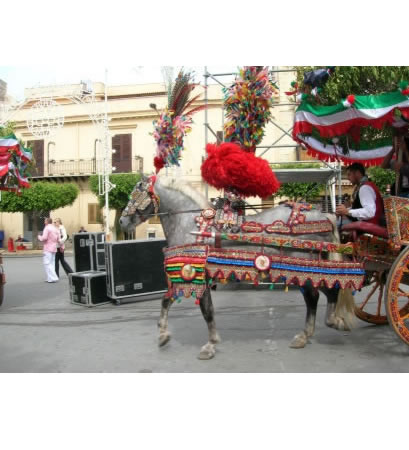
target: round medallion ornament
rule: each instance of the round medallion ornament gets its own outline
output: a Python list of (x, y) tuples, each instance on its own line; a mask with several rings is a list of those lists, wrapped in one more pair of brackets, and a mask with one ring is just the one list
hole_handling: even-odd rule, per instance
[(181, 274), (182, 278), (186, 281), (190, 281), (194, 279), (196, 274), (196, 270), (193, 266), (189, 264), (185, 264), (182, 268), (181, 270)]
[(256, 269), (260, 271), (267, 271), (269, 270), (271, 265), (271, 261), (269, 257), (266, 255), (259, 255), (255, 258), (254, 262)]
[(56, 133), (64, 124), (64, 117), (62, 107), (52, 99), (40, 99), (31, 107), (30, 116), (27, 120), (27, 126), (32, 134), (37, 137), (49, 137)]
[(205, 219), (212, 219), (215, 215), (215, 210), (211, 208), (206, 208), (208, 209), (203, 210), (202, 215)]

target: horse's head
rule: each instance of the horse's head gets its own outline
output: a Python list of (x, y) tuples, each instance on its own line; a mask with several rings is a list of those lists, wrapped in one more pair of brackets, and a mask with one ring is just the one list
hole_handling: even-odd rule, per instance
[(119, 221), (122, 230), (126, 232), (132, 232), (139, 225), (157, 213), (159, 208), (159, 197), (154, 192), (154, 184), (156, 180), (156, 177), (145, 177), (143, 176), (141, 181), (138, 182), (131, 194), (127, 207), (123, 210), (122, 215)]

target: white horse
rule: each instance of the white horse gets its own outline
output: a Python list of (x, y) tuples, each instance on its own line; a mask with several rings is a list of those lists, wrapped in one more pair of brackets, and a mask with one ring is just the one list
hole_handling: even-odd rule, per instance
[[(212, 206), (201, 194), (186, 183), (174, 178), (160, 176), (154, 183), (146, 178), (137, 183), (132, 193), (131, 199), (123, 212), (120, 222), (122, 229), (127, 232), (134, 231), (135, 227), (158, 212), (169, 247), (195, 243), (196, 237), (190, 233), (196, 228), (194, 218), (199, 215), (199, 211)], [(290, 344), (291, 348), (303, 348), (314, 333), (319, 290), (323, 292), (327, 298), (326, 325), (337, 330), (349, 330), (354, 318), (352, 296), (343, 296), (337, 304), (339, 289), (322, 287), (317, 289), (308, 283), (301, 289), (307, 308), (305, 328), (294, 337)], [(202, 347), (199, 355), (199, 359), (211, 359), (215, 354), (216, 349), (215, 345), (220, 341), (216, 328), (210, 287), (206, 288), (203, 296), (199, 299), (201, 311), (208, 326), (209, 334), (208, 342)], [(335, 222), (335, 216), (326, 214), (316, 210), (302, 212), (308, 221), (323, 221), (330, 218), (333, 228), (332, 232), (302, 235), (303, 239), (334, 242), (340, 242)], [(286, 224), (292, 209), (284, 205), (268, 209), (258, 214), (249, 216), (249, 220), (264, 224), (270, 224), (277, 220), (281, 220)], [(172, 303), (171, 299), (165, 295), (163, 300), (159, 322), (159, 345), (163, 347), (170, 339), (170, 334), (168, 328), (168, 317), (169, 309)], [(264, 252), (271, 255), (283, 252), (288, 256), (305, 257), (305, 252), (288, 248), (279, 249), (272, 247), (264, 247)], [(223, 241), (224, 247), (244, 249), (243, 244), (229, 241)], [(245, 250), (260, 251), (259, 247), (245, 244)], [(338, 260), (341, 255), (334, 255)]]

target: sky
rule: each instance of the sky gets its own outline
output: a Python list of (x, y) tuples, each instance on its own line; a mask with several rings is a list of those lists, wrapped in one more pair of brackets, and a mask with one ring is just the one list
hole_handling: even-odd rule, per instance
[[(107, 70), (107, 85), (138, 84), (163, 82), (161, 66), (122, 66), (113, 65), (105, 67), (96, 65), (87, 67), (81, 64), (77, 66), (66, 66), (59, 64), (60, 65), (45, 67), (44, 65), (38, 66), (0, 66), (0, 78), (7, 83), (7, 94), (19, 101), (24, 100), (24, 88), (53, 85), (56, 84), (77, 84), (81, 81), (91, 80), (93, 82), (104, 82), (105, 78), (105, 70)], [(209, 73), (228, 73), (237, 71), (237, 66), (208, 66)], [(195, 80), (199, 82), (204, 83), (203, 75), (204, 71), (204, 66), (186, 66), (185, 69), (194, 71), (196, 75)], [(222, 81), (226, 82), (233, 77), (224, 77)], [(179, 66), (174, 67), (178, 71)], [(209, 84), (213, 82), (209, 79)]]

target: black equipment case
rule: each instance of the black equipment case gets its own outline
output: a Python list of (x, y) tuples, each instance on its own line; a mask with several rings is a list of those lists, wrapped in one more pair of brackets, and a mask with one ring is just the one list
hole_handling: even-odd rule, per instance
[(78, 272), (70, 273), (69, 276), (70, 291), (71, 303), (78, 304), (89, 307), (101, 305), (101, 304), (112, 303), (111, 299), (107, 297), (106, 272), (98, 271), (86, 271), (84, 272)]
[(101, 232), (86, 232), (84, 233), (77, 233), (73, 234), (73, 244), (75, 268), (76, 272), (105, 270), (105, 233)]
[(167, 246), (166, 239), (150, 239), (148, 240), (132, 240), (112, 242), (106, 242), (105, 247), (105, 252), (107, 276), (107, 295), (119, 304), (121, 298), (149, 296), (155, 293), (156, 298), (161, 294), (167, 291), (167, 285), (166, 276), (164, 270), (164, 259), (163, 248)]

